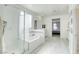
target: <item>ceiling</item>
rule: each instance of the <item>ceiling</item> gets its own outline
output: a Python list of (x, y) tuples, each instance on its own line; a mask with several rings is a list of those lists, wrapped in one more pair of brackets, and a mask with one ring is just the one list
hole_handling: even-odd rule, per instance
[(28, 9), (41, 15), (44, 16), (54, 15), (67, 14), (68, 10), (68, 5), (66, 4), (25, 4), (21, 5)]

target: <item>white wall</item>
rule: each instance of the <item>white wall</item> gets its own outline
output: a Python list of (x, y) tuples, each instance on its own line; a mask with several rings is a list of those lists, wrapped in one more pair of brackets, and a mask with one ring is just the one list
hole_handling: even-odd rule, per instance
[[(0, 53), (2, 53), (2, 39), (1, 38), (2, 35), (1, 35), (1, 31), (0, 31)], [(3, 14), (2, 12), (3, 12), (3, 9), (2, 6), (0, 6), (0, 15), (2, 17)], [(0, 26), (3, 25), (0, 23)], [(0, 28), (2, 28), (0, 27)], [(0, 30), (1, 30), (1, 29)]]
[(4, 20), (8, 22), (7, 23), (6, 29), (4, 35), (4, 47), (5, 51), (9, 53), (9, 52), (12, 53), (10, 52), (14, 53), (13, 50), (14, 52), (17, 48), (18, 50), (18, 26), (19, 14), (19, 10), (17, 10), (17, 9), (10, 6), (5, 6), (4, 9)]
[(3, 8), (1, 4), (0, 6), (0, 15), (2, 18), (3, 14)]
[(60, 18), (60, 29), (61, 35), (60, 33), (61, 36), (60, 37), (64, 39), (66, 39), (67, 35), (67, 27), (68, 19), (68, 15), (60, 15), (58, 16), (52, 16), (44, 17), (43, 22), (44, 20), (44, 24), (46, 24), (46, 33), (48, 37), (52, 37), (52, 19)]
[(68, 15), (64, 15), (62, 16), (61, 17), (60, 24), (61, 28), (60, 26), (61, 38), (64, 39), (68, 39), (68, 24), (69, 16)]
[(42, 29), (43, 20), (42, 16), (33, 16), (32, 25), (33, 30), (34, 28), (34, 20), (37, 20), (37, 29)]
[(75, 40), (75, 44), (77, 44), (76, 48), (77, 46), (77, 52), (79, 55), (79, 4), (77, 7), (76, 5), (75, 14), (75, 21), (76, 25), (75, 23), (76, 27), (75, 25), (76, 31), (75, 29), (76, 34), (75, 35), (76, 39)]
[[(14, 52), (18, 53), (15, 51), (19, 50), (19, 48), (23, 48), (22, 44), (21, 46), (22, 41), (21, 43), (19, 39), (18, 41), (18, 31), (19, 27), (18, 29), (19, 25), (18, 23), (19, 21), (19, 16), (20, 10), (14, 7), (10, 6), (6, 6), (0, 5), (0, 16), (1, 16), (3, 20), (7, 21), (7, 23), (4, 34), (3, 43), (3, 52), (12, 53), (16, 53)], [(17, 51), (20, 52), (22, 51)], [(21, 50), (22, 49), (20, 49), (20, 50)]]

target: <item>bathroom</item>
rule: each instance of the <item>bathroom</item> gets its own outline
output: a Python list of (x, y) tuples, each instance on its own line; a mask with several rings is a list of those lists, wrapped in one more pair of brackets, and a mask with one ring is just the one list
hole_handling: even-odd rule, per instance
[[(1, 48), (0, 49), (2, 49), (0, 50), (2, 54), (3, 53), (3, 54), (34, 54), (35, 53), (35, 54), (39, 54), (39, 53), (42, 54), (42, 53), (46, 53), (47, 54), (51, 53), (52, 55), (53, 53), (59, 53), (60, 54), (60, 53), (65, 53), (68, 54), (71, 53), (69, 52), (69, 40), (68, 40), (69, 38), (68, 38), (68, 31), (67, 30), (68, 30), (68, 21), (69, 21), (69, 10), (68, 10), (68, 5), (47, 5), (47, 4), (46, 5), (41, 4), (41, 5), (38, 4), (38, 5), (27, 4), (26, 6), (24, 3), (22, 6), (21, 4), (15, 4), (14, 6), (13, 4), (2, 4), (2, 5), (0, 5), (0, 16), (2, 21), (3, 20), (5, 23), (4, 25), (6, 26), (2, 28), (4, 29), (4, 32), (3, 32), (2, 43), (0, 44), (1, 45)], [(60, 31), (60, 33), (59, 33), (60, 35), (56, 37), (52, 35), (52, 21), (54, 21), (53, 19), (60, 19), (59, 23), (60, 22), (60, 30), (58, 32)], [(57, 10), (54, 10), (54, 11), (50, 10), (50, 8), (52, 9), (52, 8)], [(42, 9), (44, 9), (44, 11), (38, 11)], [(49, 9), (47, 9), (46, 8), (44, 9), (44, 7), (48, 7)], [(58, 10), (59, 8), (60, 7), (60, 10)], [(28, 8), (25, 8), (25, 7), (28, 7)], [(64, 9), (64, 10), (61, 10), (61, 9)], [(34, 12), (34, 11), (37, 11), (37, 12)], [(34, 9), (32, 7), (34, 7)], [(38, 10), (38, 8), (40, 9)], [(39, 12), (38, 14), (37, 12)], [(51, 12), (53, 12), (53, 14)], [(53, 6), (56, 6), (56, 7)], [(53, 7), (51, 8), (51, 7)], [(56, 8), (56, 7), (58, 7)], [(37, 8), (35, 9), (35, 8)], [(45, 10), (46, 9), (46, 11)], [(45, 11), (45, 13), (44, 12)], [(38, 7), (39, 6), (39, 7)], [(50, 6), (50, 7), (49, 7)], [(61, 7), (60, 6), (61, 6)], [(48, 12), (47, 11), (48, 11)], [(50, 12), (51, 11), (51, 12)], [(46, 13), (47, 12), (47, 13)], [(72, 37), (72, 36), (71, 36)], [(71, 38), (70, 38), (71, 39)], [(70, 49), (71, 50), (71, 49)], [(71, 52), (72, 52), (72, 51)]]

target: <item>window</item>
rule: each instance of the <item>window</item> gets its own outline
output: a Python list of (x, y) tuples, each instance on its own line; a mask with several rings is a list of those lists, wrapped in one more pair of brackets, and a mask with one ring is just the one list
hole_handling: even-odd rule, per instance
[(32, 15), (25, 13), (25, 29), (30, 29), (32, 26)]
[(29, 35), (29, 30), (32, 26), (32, 15), (28, 14), (23, 11), (20, 11), (19, 20), (19, 39), (24, 40), (28, 39)]
[(25, 40), (24, 39), (24, 11), (20, 11), (19, 20), (19, 39)]
[(25, 13), (25, 40), (28, 40), (29, 38), (29, 31), (32, 27), (32, 15)]

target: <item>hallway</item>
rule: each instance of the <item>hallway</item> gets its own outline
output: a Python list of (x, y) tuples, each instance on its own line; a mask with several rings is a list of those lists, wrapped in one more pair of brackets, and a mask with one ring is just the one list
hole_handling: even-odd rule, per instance
[(38, 54), (68, 54), (69, 52), (68, 45), (68, 41), (60, 39), (59, 36), (54, 36), (54, 37), (50, 39), (51, 38), (48, 38), (48, 42), (47, 40), (44, 45), (42, 45), (33, 52), (31, 53), (35, 54), (33, 53)]

